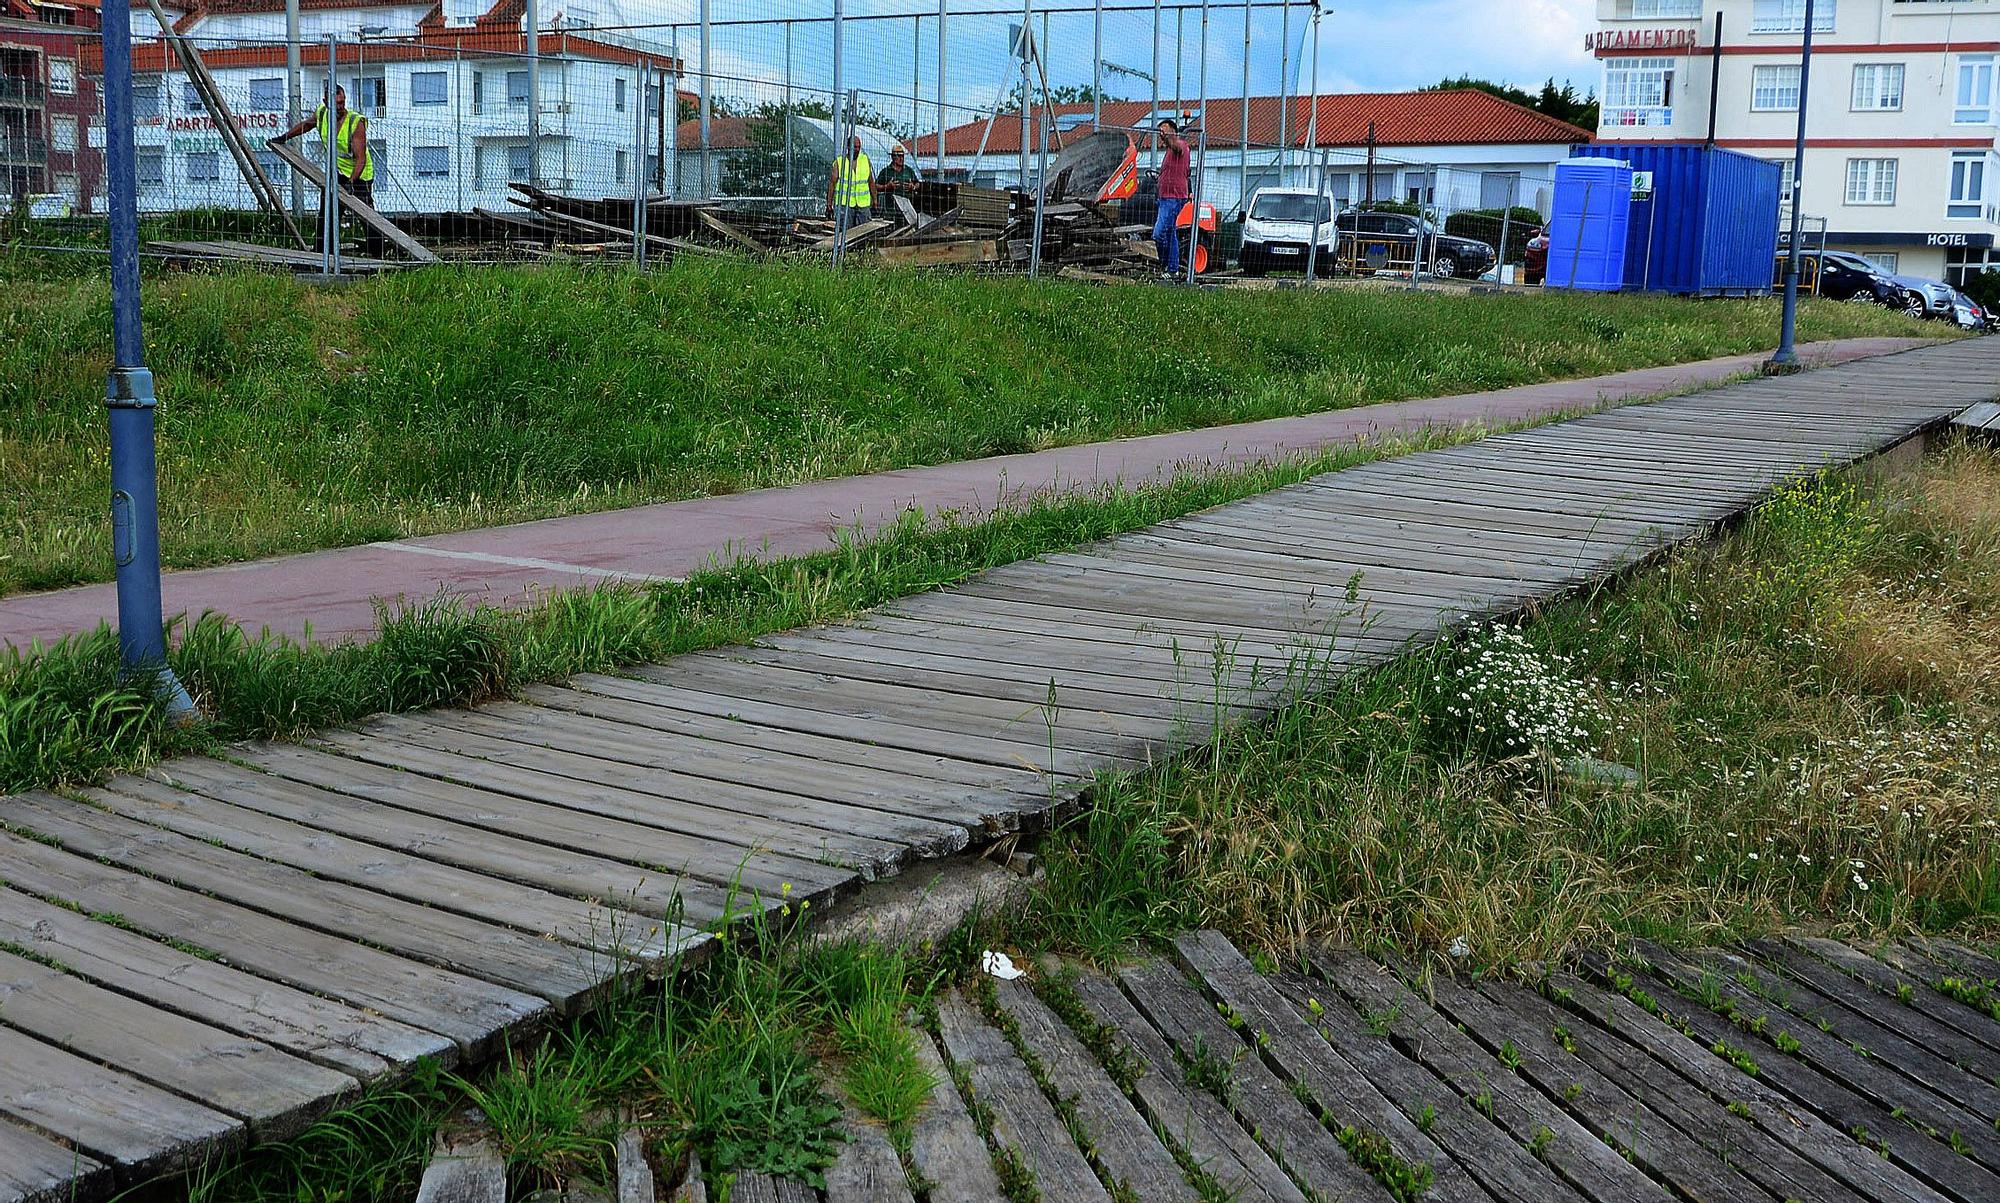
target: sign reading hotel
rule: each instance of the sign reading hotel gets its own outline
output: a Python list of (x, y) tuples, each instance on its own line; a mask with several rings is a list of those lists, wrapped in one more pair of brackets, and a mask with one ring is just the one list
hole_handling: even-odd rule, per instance
[(1641, 29), (1602, 31), (1585, 37), (1586, 50), (1600, 54), (1635, 51), (1648, 51), (1691, 52), (1699, 48), (1699, 30), (1691, 28), (1674, 29)]

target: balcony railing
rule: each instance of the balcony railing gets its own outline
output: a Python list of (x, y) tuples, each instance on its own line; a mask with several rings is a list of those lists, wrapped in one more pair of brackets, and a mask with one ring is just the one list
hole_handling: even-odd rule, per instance
[(1601, 128), (1663, 127), (1673, 125), (1674, 111), (1671, 106), (1646, 106), (1644, 107), (1606, 108), (1601, 111), (1600, 124)]
[(39, 166), (46, 165), (48, 151), (47, 142), (44, 138), (15, 136), (11, 137), (0, 137), (0, 164)]
[(0, 77), (0, 104), (23, 104), (39, 106), (44, 103), (46, 94), (42, 81), (17, 77)]

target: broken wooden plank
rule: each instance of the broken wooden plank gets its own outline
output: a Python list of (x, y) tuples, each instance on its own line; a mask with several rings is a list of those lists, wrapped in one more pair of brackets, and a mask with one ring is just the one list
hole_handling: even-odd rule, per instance
[(837, 1152), (834, 1163), (825, 1171), (825, 1190), (827, 1203), (914, 1203), (909, 1182), (895, 1149), (881, 1129), (862, 1118), (850, 1106), (844, 1110), (840, 1126), (847, 1140)]
[(420, 1179), (415, 1203), (507, 1203), (506, 1164), (482, 1115), (470, 1111), (441, 1127), (431, 1160)]
[(654, 1175), (644, 1153), (643, 1131), (632, 1124), (628, 1115), (617, 1136), (614, 1147), (614, 1171), (615, 1203), (655, 1203), (656, 1196)]
[(702, 209), (696, 214), (703, 225), (722, 236), (729, 241), (759, 255), (766, 253), (769, 249), (766, 245), (745, 233), (730, 223), (723, 220), (710, 210)]
[(875, 252), (885, 264), (905, 267), (973, 266), (1001, 261), (1001, 256), (991, 239), (980, 239), (901, 246), (879, 246)]
[[(897, 226), (898, 223), (884, 219), (876, 219), (865, 222), (846, 231), (845, 249), (851, 250)], [(810, 244), (809, 249), (817, 251), (833, 251), (840, 242), (841, 235), (837, 232)]]
[(1001, 1185), (987, 1149), (928, 1033), (917, 1031), (909, 1034), (920, 1065), (933, 1081), (930, 1096), (913, 1125), (910, 1149), (911, 1166), (930, 1184), (929, 1203), (986, 1203), (1002, 1197)]
[[(436, 263), (438, 259), (436, 255), (365, 202), (342, 188), (336, 188), (340, 203), (364, 223), (419, 263)], [(269, 142), (270, 149), (315, 187), (325, 190), (326, 185), (324, 174), (305, 154), (289, 143)]]

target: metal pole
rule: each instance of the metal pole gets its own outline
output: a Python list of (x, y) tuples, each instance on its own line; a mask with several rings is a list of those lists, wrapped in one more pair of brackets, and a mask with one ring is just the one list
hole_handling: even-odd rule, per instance
[(1159, 163), (1158, 112), (1160, 105), (1161, 51), (1161, 28), (1162, 0), (1154, 0), (1152, 19), (1151, 90), (1151, 105), (1146, 123), (1150, 128), (1150, 148), (1153, 158), (1152, 166), (1157, 170)]
[(844, 0), (834, 0), (832, 22), (832, 120), (835, 156), (830, 166), (834, 173), (832, 192), (835, 202), (835, 243), (832, 260), (836, 267), (843, 262), (849, 209), (842, 195), (839, 178), (840, 159), (849, 153), (843, 118), (845, 114), (843, 83)]
[[(300, 12), (299, 0), (286, 0), (287, 128), (295, 127), (300, 120), (303, 112)], [(304, 202), (304, 182), (296, 172), (291, 172), (292, 207), (294, 214), (302, 214)]]
[[(700, 40), (699, 53), (701, 77), (699, 83), (699, 123), (701, 194), (705, 199), (713, 195), (711, 124), (712, 114), (711, 79), (712, 53), (711, 0), (701, 0), (699, 9), (700, 27)], [(836, 104), (840, 84), (836, 81)]]
[(1091, 79), (1092, 101), (1092, 124), (1094, 133), (1102, 125), (1103, 12), (1103, 0), (1095, 0), (1093, 10), (1093, 59)]
[(947, 125), (947, 103), (946, 96), (948, 28), (947, 23), (947, 9), (949, 0), (939, 0), (937, 38), (936, 171), (941, 182), (945, 168), (945, 133)]
[(1185, 7), (1176, 7), (1176, 52), (1174, 72), (1174, 92), (1173, 101), (1177, 117), (1182, 115), (1184, 93), (1183, 89), (1182, 72), (1184, 53), (1184, 25)]
[(1199, 97), (1197, 154), (1191, 199), (1190, 236), (1186, 268), (1188, 284), (1192, 285), (1196, 282), (1200, 244), (1203, 196), (1205, 189), (1207, 130), (1206, 122), (1208, 94), (1207, 87), (1207, 45), (1211, 0), (1202, 0), (1199, 46), (1198, 89)]
[(647, 265), (648, 189), (645, 170), (647, 147), (646, 127), (648, 114), (645, 100), (650, 74), (650, 60), (643, 61), (638, 73), (637, 102), (634, 106), (633, 219), (635, 265), (643, 271)]
[(677, 25), (671, 27), (671, 43), (674, 49), (675, 70), (671, 81), (662, 80), (659, 117), (665, 150), (662, 166), (663, 182), (672, 181), (662, 189), (677, 197), (683, 192), (678, 160), (679, 142), (678, 99), (679, 81), (684, 73), (685, 63), (679, 43), (679, 30)]
[(329, 277), (337, 277), (340, 272), (340, 253), (341, 223), (338, 193), (337, 152), (339, 123), (335, 118), (335, 101), (337, 56), (335, 35), (328, 35), (327, 74), (324, 98), (324, 180), (322, 214), (324, 236), (323, 273)]
[(1035, 194), (1035, 206), (1030, 257), (1030, 279), (1038, 277), (1042, 254), (1042, 244), (1047, 187), (1049, 132), (1048, 127), (1053, 121), (1053, 115), (1045, 105), (1038, 123), (1039, 143), (1039, 163)]
[(1809, 84), (1815, 14), (1815, 0), (1806, 0), (1805, 4), (1796, 144), (1790, 239), (1779, 347), (1770, 361), (1770, 367), (1780, 371), (1793, 370), (1797, 363), (1795, 348), (1798, 294), (1801, 265), (1801, 205), (1804, 159), (1807, 144)]
[(921, 50), (921, 14), (915, 14), (913, 18), (913, 62), (911, 98), (912, 102), (912, 121), (910, 129), (910, 136), (913, 141), (921, 122), (920, 84), (922, 55)]
[(155, 413), (156, 401), (152, 376), (144, 365), (138, 249), (129, 0), (104, 0), (101, 11), (113, 316), (114, 361), (107, 383), (112, 525), (121, 665), (127, 676), (151, 676), (170, 722), (185, 723), (195, 718), (195, 706), (167, 664), (161, 593), (158, 533)]
[(1716, 144), (1724, 23), (1724, 13), (1718, 9), (1715, 18), (1714, 43), (1712, 56), (1711, 91), (1706, 145), (1712, 150)]
[(1252, 0), (1244, 0), (1243, 18), (1244, 24), (1240, 98), (1239, 173), (1239, 210), (1247, 212), (1249, 199), (1247, 167), (1250, 144), (1250, 71), (1252, 35)]
[(1505, 283), (1504, 276), (1508, 258), (1508, 244), (1511, 225), (1511, 216), (1513, 209), (1517, 203), (1520, 181), (1518, 173), (1511, 183), (1503, 211), (1499, 248), (1495, 270), (1495, 286)]
[(1311, 39), (1311, 76), (1306, 140), (1308, 154), (1318, 148), (1317, 135), (1317, 114), (1318, 107), (1320, 23), (1321, 11), (1318, 0), (1313, 0), (1312, 12), (1308, 24), (1308, 32)]
[(784, 125), (783, 130), (783, 195), (782, 212), (787, 216), (791, 215), (794, 186), (793, 157), (793, 130), (794, 116), (792, 82), (793, 58), (793, 22), (788, 20), (784, 26), (784, 69), (783, 92)]
[(540, 112), (539, 31), (539, 0), (526, 0), (525, 25), (528, 71), (528, 105), (527, 138), (530, 152), (529, 181), (532, 186), (540, 187)]
[(1324, 216), (1327, 205), (1327, 171), (1330, 151), (1322, 151), (1319, 166), (1317, 192), (1312, 243), (1308, 248), (1306, 274), (1306, 283), (1311, 284), (1317, 281), (1316, 262), (1324, 224)]
[(1289, 103), (1291, 96), (1289, 25), (1290, 0), (1281, 5), (1281, 55), (1279, 81), (1278, 150), (1277, 160), (1278, 174), (1277, 183), (1280, 188), (1286, 185), (1285, 171), (1289, 154)]
[(1029, 184), (1030, 148), (1029, 101), (1032, 88), (1032, 82), (1028, 60), (1030, 49), (1034, 44), (1032, 28), (1032, 0), (1024, 0), (1021, 33), (1016, 46), (1021, 65), (1019, 128), (1021, 141), (1018, 166), (1021, 189), (1025, 190)]

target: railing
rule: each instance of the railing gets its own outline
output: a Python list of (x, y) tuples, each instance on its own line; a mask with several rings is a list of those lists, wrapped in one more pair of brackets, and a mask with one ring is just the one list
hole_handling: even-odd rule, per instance
[(34, 105), (42, 105), (46, 96), (45, 88), (41, 81), (16, 77), (0, 78), (0, 103), (24, 103)]
[(1603, 110), (1600, 123), (1603, 127), (1661, 127), (1673, 125), (1674, 109), (1670, 106), (1644, 106), (1646, 107), (1608, 108)]

